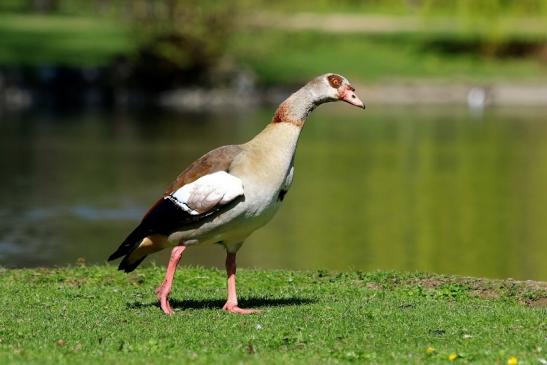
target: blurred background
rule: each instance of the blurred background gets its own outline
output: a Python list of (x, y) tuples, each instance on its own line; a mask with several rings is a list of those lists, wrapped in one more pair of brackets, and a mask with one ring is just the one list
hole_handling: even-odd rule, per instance
[[(279, 101), (311, 78), (330, 71), (349, 77), (367, 106), (366, 112), (340, 105), (321, 106), (308, 120), (297, 152), (295, 181), (281, 210), (271, 223), (251, 236), (239, 254), (240, 264), (249, 267), (297, 269), (417, 270), (490, 277), (547, 280), (547, 0), (280, 0), (195, 1), (183, 0), (1, 0), (0, 9), (0, 267), (24, 267), (75, 264), (81, 257), (88, 263), (102, 263), (132, 229), (172, 179), (193, 160), (218, 145), (246, 142), (269, 122)], [(222, 267), (224, 260), (223, 248), (202, 246), (191, 249), (182, 263)], [(167, 252), (146, 260), (163, 265)]]

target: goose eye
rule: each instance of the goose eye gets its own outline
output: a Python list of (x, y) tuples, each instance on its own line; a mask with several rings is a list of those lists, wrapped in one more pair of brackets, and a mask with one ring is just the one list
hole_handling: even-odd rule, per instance
[(330, 75), (329, 77), (328, 75), (328, 80), (331, 87), (336, 88), (336, 89), (340, 87), (342, 83), (342, 80), (340, 76), (336, 75)]

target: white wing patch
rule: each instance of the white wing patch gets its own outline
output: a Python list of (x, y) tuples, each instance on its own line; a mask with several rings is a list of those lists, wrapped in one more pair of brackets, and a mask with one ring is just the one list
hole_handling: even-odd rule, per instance
[(193, 215), (197, 215), (205, 213), (209, 211), (218, 205), (223, 205), (244, 194), (242, 181), (238, 178), (223, 171), (213, 173), (203, 176), (191, 183), (185, 185), (170, 195), (166, 196), (165, 199), (170, 199), (184, 210)]
[(284, 190), (288, 190), (292, 184), (294, 172), (294, 166), (291, 166), (283, 184), (283, 188)]

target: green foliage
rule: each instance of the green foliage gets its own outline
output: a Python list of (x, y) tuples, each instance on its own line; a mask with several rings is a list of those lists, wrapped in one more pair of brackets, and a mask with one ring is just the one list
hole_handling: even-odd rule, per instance
[[(159, 0), (155, 1), (141, 0), (93, 1), (69, 0), (55, 0), (34, 2), (10, 0), (10, 2), (0, 6), (0, 11), (18, 13), (17, 15), (2, 15), (9, 23), (0, 27), (0, 48), (4, 42), (8, 48), (8, 55), (0, 55), (0, 62), (2, 58), (15, 59), (26, 56), (18, 54), (18, 48), (27, 51), (37, 44), (52, 44), (49, 48), (50, 53), (59, 52), (60, 63), (72, 63), (72, 58), (77, 58), (85, 63), (96, 63), (95, 53), (111, 43), (111, 37), (102, 30), (103, 24), (109, 29), (112, 24), (116, 24), (118, 34), (114, 34), (114, 39), (118, 36), (126, 37), (125, 44), (119, 45), (118, 52), (127, 55), (133, 54), (127, 50), (135, 50), (132, 65), (133, 79), (143, 78), (145, 84), (154, 80), (156, 75), (161, 80), (171, 80), (175, 82), (195, 79), (203, 76), (219, 65), (225, 53), (226, 47), (238, 21), (237, 13), (238, 9), (234, 1), (221, 2), (210, 0), (196, 2), (188, 0)], [(38, 19), (45, 21), (38, 34), (34, 34), (33, 30), (9, 28), (10, 20), (25, 17), (31, 24)], [(56, 28), (62, 29), (61, 40), (67, 40), (66, 50), (57, 50), (55, 45), (61, 41), (54, 38), (59, 36)], [(68, 56), (64, 54), (78, 51), (72, 44), (85, 46), (84, 56)], [(93, 32), (93, 46), (79, 38), (79, 34)], [(88, 28), (71, 28), (71, 24), (83, 18)], [(49, 62), (49, 54), (37, 62)], [(52, 36), (52, 42), (41, 42), (41, 40)], [(10, 51), (15, 51), (16, 55), (9, 55)], [(37, 58), (44, 53), (38, 52)]]
[[(226, 43), (235, 26), (237, 19), (237, 10), (233, 2), (204, 1), (196, 2), (185, 0), (164, 0), (151, 3), (146, 1), (132, 2), (133, 9), (129, 14), (136, 33), (144, 44), (151, 43), (152, 50), (160, 57), (184, 67), (190, 67), (194, 62), (214, 63), (223, 54)], [(174, 40), (166, 42), (166, 38)]]
[(131, 2), (131, 11), (127, 13), (135, 36), (138, 50), (135, 61), (134, 78), (141, 83), (143, 78), (146, 87), (167, 88), (181, 84), (196, 82), (204, 82), (207, 75), (219, 66), (225, 54), (226, 47), (237, 22), (237, 8), (232, 1), (220, 2), (211, 0), (196, 2), (185, 0), (165, 0), (152, 2), (145, 1)]
[[(521, 33), (534, 33), (533, 41), (539, 39), (544, 44), (547, 19), (547, 0), (526, 0), (522, 1), (514, 0), (456, 0), (452, 1), (438, 0), (425, 0), (421, 1), (403, 0), (374, 0), (370, 1), (358, 0), (323, 0), (318, 2), (296, 1), (283, 0), (274, 2), (256, 0), (248, 2), (250, 7), (254, 6), (262, 11), (301, 12), (322, 13), (329, 15), (340, 13), (369, 15), (378, 14), (394, 16), (394, 23), (397, 16), (403, 16), (402, 21), (413, 19), (418, 20), (422, 25), (417, 31), (425, 36), (425, 40), (432, 39), (450, 44), (454, 38), (481, 43), (480, 47), (476, 47), (475, 52), (480, 55), (491, 56), (498, 56), (502, 53), (507, 53), (507, 49), (511, 48), (518, 52), (522, 47), (521, 43), (514, 44), (516, 40), (522, 40)], [(542, 48), (534, 46), (532, 51), (540, 53)], [(529, 36), (523, 40), (531, 40)]]
[(414, 2), (420, 4), (420, 10), (435, 14), (451, 14), (464, 17), (479, 18), (495, 18), (505, 16), (531, 16), (546, 15), (547, 11), (547, 1), (543, 0), (482, 0), (478, 1), (470, 0), (442, 1), (444, 0), (425, 0), (421, 2)]
[[(133, 61), (131, 70), (139, 74), (134, 78), (144, 80), (144, 88), (153, 89), (150, 84), (158, 81), (163, 84), (220, 80), (218, 69), (233, 71), (233, 60), (254, 70), (264, 84), (291, 83), (302, 81), (329, 68), (354, 75), (359, 79), (389, 81), (400, 78), (455, 79), (489, 81), (499, 79), (533, 80), (544, 71), (546, 32), (544, 20), (547, 6), (546, 0), (508, 1), (495, 0), (481, 1), (404, 1), (400, 0), (363, 2), (350, 0), (339, 2), (324, 0), (312, 8), (308, 2), (298, 1), (264, 2), (260, 0), (219, 2), (210, 0), (197, 3), (186, 0), (136, 1), (81, 1), (59, 0), (53, 14), (31, 14), (29, 2), (12, 0), (0, 6), (0, 11), (19, 11), (27, 14), (1, 14), (0, 19), (0, 64), (105, 64), (120, 54)], [(396, 24), (400, 15), (411, 14), (423, 23), (423, 27), (403, 34), (372, 35), (368, 34), (335, 34), (316, 32), (288, 32), (265, 29), (259, 30), (240, 26), (257, 11), (321, 11), (321, 9), (359, 13), (382, 13), (396, 14), (388, 20)]]
[[(534, 363), (547, 356), (544, 346), (546, 309), (525, 300), (526, 293), (534, 292), (538, 298), (546, 298), (545, 284), (529, 282), (497, 281), (414, 273), (378, 272), (302, 272), (241, 270), (239, 275), (240, 305), (262, 308), (259, 315), (243, 316), (227, 314), (220, 310), (225, 298), (224, 276), (221, 271), (194, 267), (178, 270), (172, 297), (175, 315), (167, 318), (157, 307), (153, 289), (162, 279), (163, 269), (151, 267), (126, 276), (109, 266), (53, 269), (0, 270), (0, 286), (4, 294), (0, 297), (0, 362), (4, 364), (115, 363), (142, 364), (185, 363), (214, 364), (251, 363), (383, 363), (428, 364), (446, 363), (449, 354), (456, 353), (459, 362), (480, 364), (505, 363), (510, 356), (515, 356), (523, 363)], [(486, 298), (475, 293), (480, 290), (494, 290), (498, 296)]]
[(547, 1), (541, 0), (510, 1), (504, 0), (483, 0), (479, 1), (465, 0), (453, 1), (425, 0), (421, 12), (424, 16), (425, 24), (435, 21), (438, 15), (444, 16), (446, 22), (456, 23), (460, 36), (473, 37), (483, 42), (481, 53), (485, 55), (494, 56), (498, 54), (515, 40), (515, 35), (519, 33), (520, 28), (534, 28), (534, 24), (544, 24), (547, 13)]

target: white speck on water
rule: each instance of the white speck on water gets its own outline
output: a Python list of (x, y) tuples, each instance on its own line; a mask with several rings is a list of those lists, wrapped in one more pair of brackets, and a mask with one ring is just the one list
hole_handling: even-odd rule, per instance
[(487, 93), (485, 89), (480, 87), (474, 87), (468, 92), (467, 96), (467, 100), (469, 108), (477, 110), (478, 109), (483, 109), (486, 103), (487, 99)]

